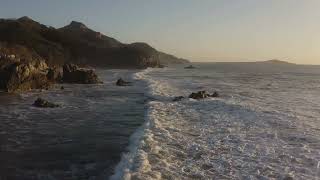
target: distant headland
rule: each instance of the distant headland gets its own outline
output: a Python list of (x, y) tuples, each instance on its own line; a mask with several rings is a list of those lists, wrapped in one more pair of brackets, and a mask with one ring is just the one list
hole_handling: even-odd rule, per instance
[[(111, 37), (106, 36), (99, 32), (92, 30), (82, 23), (80, 22), (73, 21), (67, 26), (60, 28), (49, 27), (39, 23), (26, 16), (16, 19), (0, 19), (0, 52), (4, 49), (10, 49), (13, 53), (20, 54), (34, 54), (42, 58), (50, 65), (61, 65), (67, 62), (82, 65), (105, 67), (128, 68), (137, 68), (156, 67), (161, 64), (180, 63), (184, 63), (189, 61), (156, 50), (156, 49), (145, 43), (136, 43), (128, 44), (122, 43)], [(25, 48), (25, 52), (20, 52), (15, 46), (21, 46)]]
[(296, 65), (296, 64), (281, 60), (275, 59), (271, 59), (273, 60), (269, 60), (257, 62), (255, 63), (264, 63), (271, 64), (286, 65)]
[(122, 43), (117, 40), (90, 29), (81, 22), (72, 21), (69, 25), (58, 29), (46, 26), (37, 22), (26, 16), (16, 19), (0, 19), (0, 90), (10, 92), (25, 91), (31, 89), (39, 89), (48, 88), (51, 84), (56, 82), (71, 83), (99, 83), (101, 82), (95, 73), (91, 70), (80, 68), (84, 67), (115, 68), (132, 68), (141, 69), (151, 67), (162, 67), (169, 64), (176, 64), (187, 63), (188, 61), (159, 51), (147, 44), (141, 42), (129, 44)]

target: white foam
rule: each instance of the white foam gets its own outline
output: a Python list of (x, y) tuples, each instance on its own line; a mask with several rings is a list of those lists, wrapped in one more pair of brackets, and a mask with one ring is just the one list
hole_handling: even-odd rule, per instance
[[(190, 79), (175, 79), (167, 75), (181, 73), (173, 69), (149, 69), (135, 74), (135, 78), (146, 81), (149, 88), (148, 95), (154, 98), (147, 106), (144, 125), (130, 138), (129, 154), (124, 154), (111, 179), (210, 179), (214, 176), (218, 179), (259, 179), (294, 177), (300, 179), (313, 179), (319, 175), (318, 164), (320, 157), (318, 151), (320, 147), (319, 142), (320, 138), (315, 129), (306, 124), (301, 124), (301, 117), (295, 115), (293, 111), (284, 107), (280, 109), (269, 94), (267, 94), (268, 100), (262, 98), (261, 91), (257, 92), (252, 86), (244, 85), (226, 77), (221, 81), (216, 80), (214, 84), (206, 79), (197, 82)], [(232, 92), (232, 95), (225, 95), (221, 98), (199, 101), (186, 99), (180, 102), (172, 102), (172, 97), (189, 93), (197, 87), (206, 88), (219, 84), (226, 87), (224, 92)], [(314, 115), (314, 111), (308, 114)], [(244, 94), (249, 96), (240, 96)]]

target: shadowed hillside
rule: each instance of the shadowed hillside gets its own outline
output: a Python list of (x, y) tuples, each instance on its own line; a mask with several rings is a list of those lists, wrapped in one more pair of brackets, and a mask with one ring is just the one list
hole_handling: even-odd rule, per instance
[(161, 64), (180, 63), (184, 63), (186, 61), (158, 51), (147, 44), (143, 43), (124, 44), (112, 38), (90, 29), (83, 24), (82, 23), (73, 21), (68, 25), (62, 28), (58, 29), (52, 27), (48, 27), (37, 22), (27, 17), (23, 17), (18, 19), (0, 19), (0, 38), (1, 46), (10, 46), (17, 45), (25, 47), (32, 54), (36, 54), (45, 59), (49, 66), (53, 66), (51, 65), (59, 66), (67, 62), (75, 63), (80, 65), (84, 65), (104, 67), (129, 68), (136, 68), (157, 67)]

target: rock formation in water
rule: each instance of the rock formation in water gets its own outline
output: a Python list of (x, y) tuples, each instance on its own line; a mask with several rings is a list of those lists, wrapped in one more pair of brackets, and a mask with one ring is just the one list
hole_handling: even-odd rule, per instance
[(41, 108), (55, 108), (60, 106), (56, 104), (55, 104), (41, 98), (39, 98), (34, 102), (33, 106)]
[(190, 65), (186, 67), (183, 68), (186, 69), (193, 69), (197, 68), (192, 65)]
[(98, 77), (94, 72), (93, 70), (80, 68), (76, 65), (68, 63), (63, 66), (63, 73), (62, 82), (65, 83), (87, 84), (97, 84), (102, 82), (98, 79)]
[(213, 94), (210, 94), (205, 91), (199, 91), (195, 93), (191, 93), (189, 96), (189, 98), (195, 99), (198, 100), (207, 98), (212, 97), (217, 98), (215, 97), (219, 97), (219, 96), (218, 92), (214, 92)]
[(25, 47), (17, 45), (5, 45), (3, 43), (0, 49), (0, 90), (8, 92), (21, 92), (26, 91), (32, 89), (46, 89), (54, 83), (59, 83), (63, 80), (67, 83), (80, 83), (85, 84), (100, 83), (99, 79), (93, 70), (81, 69), (74, 65), (68, 64), (69, 69), (64, 68), (65, 73), (62, 72), (62, 68), (58, 66), (53, 66), (49, 67), (44, 59), (36, 53), (28, 51)]
[(124, 81), (122, 78), (119, 78), (116, 83), (117, 86), (130, 86), (131, 84), (131, 82)]

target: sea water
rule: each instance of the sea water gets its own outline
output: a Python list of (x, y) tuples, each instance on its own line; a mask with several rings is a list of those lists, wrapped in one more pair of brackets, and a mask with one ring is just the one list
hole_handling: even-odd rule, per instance
[[(271, 65), (242, 63), (200, 63), (195, 65), (197, 69), (185, 69), (181, 66), (158, 69), (148, 69), (135, 74), (134, 78), (147, 83), (147, 94), (152, 100), (148, 102), (145, 114), (145, 123), (131, 137), (129, 148), (130, 152), (123, 155), (122, 159), (111, 179), (320, 179), (320, 66)], [(182, 96), (187, 97), (190, 93), (199, 91), (204, 89), (210, 93), (219, 92), (220, 97), (201, 100), (195, 100), (187, 98), (177, 102), (171, 100), (176, 96)]]
[[(132, 75), (138, 70), (97, 70), (98, 75), (104, 83), (91, 85), (71, 84), (58, 84), (51, 89), (42, 91), (36, 90), (19, 94), (0, 93), (0, 179), (35, 180), (60, 180), (64, 179), (85, 180), (94, 180), (107, 179), (113, 172), (115, 167), (120, 160), (122, 152), (125, 152), (128, 145), (130, 135), (144, 122), (145, 102), (145, 82), (132, 79)], [(32, 107), (33, 102), (39, 97), (60, 105), (60, 107), (50, 109)], [(119, 77), (133, 82), (133, 86), (121, 87), (114, 85)], [(60, 89), (62, 85), (64, 89)]]

